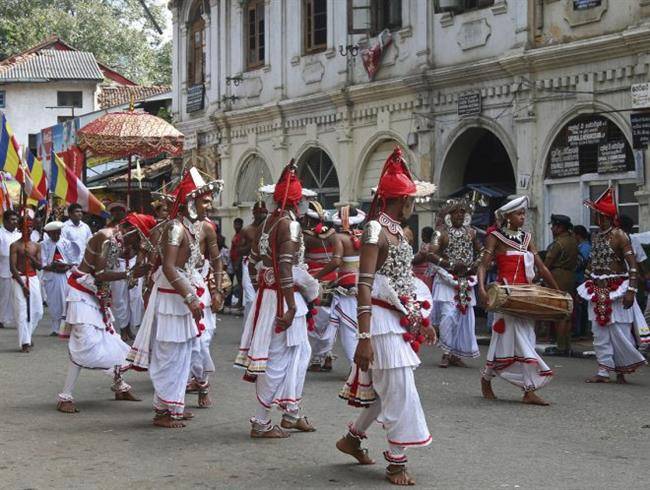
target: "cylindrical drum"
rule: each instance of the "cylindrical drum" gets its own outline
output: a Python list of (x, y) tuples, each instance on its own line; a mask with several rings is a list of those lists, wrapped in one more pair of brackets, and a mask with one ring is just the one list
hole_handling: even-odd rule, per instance
[(559, 321), (568, 319), (571, 315), (573, 310), (573, 300), (568, 293), (533, 284), (527, 285), (513, 285), (509, 286), (493, 283), (487, 287), (488, 301), (487, 310), (519, 317), (537, 320)]

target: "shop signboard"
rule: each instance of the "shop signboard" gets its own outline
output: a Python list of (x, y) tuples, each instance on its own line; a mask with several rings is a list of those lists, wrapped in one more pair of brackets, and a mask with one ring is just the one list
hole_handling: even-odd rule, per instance
[(647, 147), (650, 142), (650, 112), (641, 112), (637, 113), (632, 113), (630, 116), (632, 132), (633, 144), (633, 149), (643, 149)]
[(602, 0), (573, 0), (573, 9), (576, 11), (580, 10), (584, 10), (601, 6)]
[(605, 141), (607, 133), (607, 120), (603, 118), (596, 118), (577, 122), (568, 126), (567, 127), (567, 140), (569, 145), (588, 145), (601, 143)]
[(610, 173), (623, 172), (627, 171), (627, 162), (626, 145), (624, 141), (612, 141), (599, 145), (598, 152), (598, 173)]
[(462, 94), (458, 95), (457, 106), (457, 113), (459, 117), (465, 116), (476, 115), (480, 114), (482, 110), (482, 100), (480, 91), (475, 91)]
[(644, 83), (633, 84), (631, 87), (631, 91), (632, 107), (635, 109), (646, 108), (650, 108), (650, 83), (646, 82)]
[(576, 176), (580, 175), (579, 152), (579, 148), (576, 146), (565, 146), (551, 149), (550, 156), (549, 177), (554, 178), (559, 178), (563, 177)]

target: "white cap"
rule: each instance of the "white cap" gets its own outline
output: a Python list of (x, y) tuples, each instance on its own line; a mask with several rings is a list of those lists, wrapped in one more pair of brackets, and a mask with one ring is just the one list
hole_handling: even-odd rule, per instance
[(48, 223), (43, 228), (45, 232), (55, 231), (59, 231), (63, 228), (63, 223), (60, 221), (52, 221)]
[(528, 196), (521, 196), (510, 201), (495, 211), (495, 216), (497, 221), (501, 222), (507, 214), (514, 212), (518, 210), (528, 208), (529, 202)]

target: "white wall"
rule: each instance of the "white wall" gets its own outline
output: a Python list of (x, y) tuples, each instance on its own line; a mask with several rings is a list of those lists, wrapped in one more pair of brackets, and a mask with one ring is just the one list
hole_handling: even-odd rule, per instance
[(57, 91), (82, 91), (82, 107), (74, 110), (76, 116), (97, 110), (96, 93), (98, 86), (98, 82), (46, 82), (44, 83), (16, 83), (0, 85), (0, 90), (5, 90), (5, 108), (1, 109), (5, 114), (8, 121), (14, 132), (19, 144), (23, 146), (28, 146), (28, 135), (38, 133), (44, 128), (57, 124), (57, 116), (69, 116), (73, 113), (70, 108), (52, 109), (45, 108), (57, 106)]

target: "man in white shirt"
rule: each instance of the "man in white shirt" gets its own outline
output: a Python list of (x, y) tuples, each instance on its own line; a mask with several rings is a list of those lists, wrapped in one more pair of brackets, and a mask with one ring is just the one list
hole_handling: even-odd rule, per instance
[(12, 305), (12, 286), (12, 276), (10, 268), (10, 248), (11, 244), (21, 238), (21, 233), (17, 230), (18, 216), (13, 210), (6, 210), (3, 215), (3, 225), (0, 229), (0, 328), (7, 326), (13, 325), (15, 322)]
[(79, 256), (75, 259), (75, 264), (79, 265), (83, 258), (88, 240), (92, 237), (92, 233), (88, 225), (82, 221), (83, 213), (82, 207), (78, 203), (73, 203), (68, 208), (68, 214), (69, 218), (64, 224), (61, 235), (64, 238), (76, 244), (79, 251)]

